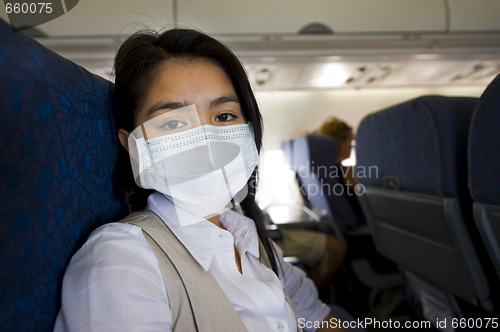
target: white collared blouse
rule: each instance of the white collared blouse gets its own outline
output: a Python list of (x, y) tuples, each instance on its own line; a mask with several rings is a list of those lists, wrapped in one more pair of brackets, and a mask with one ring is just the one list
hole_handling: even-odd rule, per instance
[[(281, 250), (276, 246), (282, 270), (279, 280), (272, 270), (260, 263), (258, 237), (255, 226), (252, 220), (232, 210), (227, 211), (219, 216), (220, 223), (225, 229), (220, 228), (205, 219), (197, 217), (178, 208), (163, 195), (155, 193), (148, 198), (148, 208), (161, 218), (203, 268), (211, 273), (218, 282), (249, 331), (296, 331), (296, 323), (292, 308), (286, 303), (283, 293), (284, 288), (297, 310), (298, 316), (310, 321), (320, 321), (328, 315), (330, 309), (319, 300), (315, 286), (305, 275), (303, 271), (284, 261)], [(93, 232), (82, 248), (74, 255), (64, 276), (62, 295), (62, 306), (56, 321), (55, 331), (171, 331), (172, 321), (166, 289), (154, 254), (148, 245), (140, 228), (131, 224), (111, 223), (102, 226)], [(242, 275), (238, 270), (235, 263), (235, 245), (241, 258)]]

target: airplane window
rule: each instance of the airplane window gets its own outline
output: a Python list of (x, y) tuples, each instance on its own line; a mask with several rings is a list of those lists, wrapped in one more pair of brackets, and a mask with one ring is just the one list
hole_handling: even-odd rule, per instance
[[(355, 149), (354, 145), (351, 149), (351, 153), (349, 158), (342, 161), (341, 164), (344, 166), (354, 166), (356, 163)], [(354, 141), (353, 142), (354, 144)]]
[(261, 161), (259, 168), (259, 183), (256, 198), (260, 208), (264, 210), (267, 206), (274, 205), (291, 205), (296, 204), (302, 201), (301, 197), (298, 194), (298, 189), (296, 187), (295, 175), (288, 164), (284, 160), (283, 152), (280, 150), (268, 150), (262, 154)]

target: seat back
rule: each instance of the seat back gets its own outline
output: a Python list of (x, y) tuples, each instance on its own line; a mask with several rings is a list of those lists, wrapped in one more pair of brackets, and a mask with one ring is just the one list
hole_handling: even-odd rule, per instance
[(469, 149), (469, 176), (470, 192), (474, 202), (474, 218), (495, 268), (498, 276), (500, 276), (500, 74), (492, 82), (483, 93), (476, 106), (471, 123)]
[(334, 138), (326, 135), (320, 135), (312, 134), (299, 137), (294, 140), (292, 145), (293, 153), (293, 167), (297, 175), (302, 195), (316, 213), (333, 221), (342, 233), (359, 222), (346, 196), (346, 189), (341, 182), (341, 174), (342, 170), (336, 165), (336, 159), (338, 152), (338, 144)]
[(59, 307), (62, 276), (71, 257), (93, 229), (106, 222), (117, 220), (125, 212), (124, 207), (113, 195), (112, 176), (118, 145), (112, 114), (112, 83), (90, 73), (81, 67), (55, 54), (22, 33), (13, 33), (9, 25), (0, 19), (0, 120), (2, 131), (0, 142), (2, 149), (0, 164), (0, 197), (2, 216), (0, 224), (0, 254), (2, 266), (0, 273), (0, 331), (51, 331)]
[(292, 165), (293, 157), (293, 149), (292, 144), (293, 146), (293, 141), (289, 140), (287, 141), (283, 141), (281, 145), (281, 151), (283, 152), (283, 156), (284, 160), (288, 165)]
[(321, 217), (333, 220), (333, 217), (329, 206), (325, 196), (323, 195), (308, 195), (308, 193), (313, 187), (317, 192), (320, 187), (319, 179), (310, 172), (310, 158), (309, 147), (305, 136), (301, 136), (291, 141), (291, 144), (285, 144), (284, 146), (291, 145), (290, 162), (290, 166), (295, 172), (299, 187), (299, 190), (306, 204), (316, 213)]
[(366, 191), (361, 200), (365, 214), (372, 227), (377, 248), (382, 254), (391, 259), (407, 270), (447, 292), (458, 296), (474, 304), (488, 305), (489, 287), (479, 257), (471, 239), (473, 229), (470, 224), (471, 216), (471, 202), (467, 186), (467, 145), (470, 120), (476, 102), (476, 98), (432, 96), (424, 96), (367, 116), (362, 120), (357, 133), (356, 148), (358, 173), (371, 167), (377, 167), (376, 176), (360, 177), (359, 181), (365, 185)]

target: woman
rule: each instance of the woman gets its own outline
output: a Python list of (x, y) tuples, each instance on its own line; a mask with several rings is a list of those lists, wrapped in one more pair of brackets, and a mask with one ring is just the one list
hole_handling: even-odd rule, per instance
[[(261, 116), (244, 70), (235, 55), (219, 42), (199, 32), (174, 28), (159, 35), (152, 32), (137, 33), (124, 42), (118, 52), (115, 62), (115, 115), (121, 144), (130, 155), (130, 160), (118, 162), (120, 184), (133, 210), (144, 209), (131, 215), (120, 223), (110, 223), (97, 229), (72, 259), (64, 277), (61, 309), (55, 327), (56, 331), (108, 331), (112, 330), (135, 331), (205, 330), (294, 331), (299, 327), (315, 329), (322, 320), (330, 321), (333, 317), (328, 307), (319, 301), (313, 284), (300, 270), (283, 261), (282, 255), (269, 239), (254, 199), (254, 177), (262, 135)], [(134, 181), (139, 186), (123, 184), (127, 179)], [(242, 209), (243, 215), (231, 209)]]

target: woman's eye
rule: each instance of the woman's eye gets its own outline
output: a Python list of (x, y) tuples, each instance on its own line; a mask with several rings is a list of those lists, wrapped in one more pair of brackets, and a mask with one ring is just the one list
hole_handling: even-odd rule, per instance
[(165, 127), (172, 130), (173, 129), (177, 129), (182, 127), (186, 125), (184, 122), (177, 120), (169, 120), (164, 124), (164, 128)]
[(224, 122), (229, 121), (235, 118), (236, 118), (236, 116), (228, 113), (225, 113), (218, 115), (215, 120), (218, 121)]

